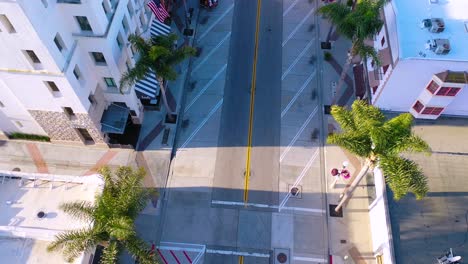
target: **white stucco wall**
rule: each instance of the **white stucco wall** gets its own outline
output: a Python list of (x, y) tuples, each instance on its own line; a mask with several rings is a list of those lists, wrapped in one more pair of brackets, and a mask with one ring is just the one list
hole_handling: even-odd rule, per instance
[(374, 171), (374, 179), (375, 183), (376, 197), (372, 204), (369, 206), (369, 210), (373, 248), (374, 255), (382, 255), (383, 259), (383, 263), (388, 264), (396, 263), (394, 259), (393, 243), (391, 234), (391, 224), (389, 218), (389, 214), (386, 199), (385, 183), (384, 178), (380, 169), (376, 168)]
[[(127, 8), (128, 0), (121, 0), (111, 11), (113, 15), (106, 15), (101, 5), (102, 1), (90, 1), (85, 0), (80, 4), (58, 3), (50, 0), (45, 8), (41, 1), (19, 0), (18, 1), (0, 2), (0, 14), (5, 14), (14, 26), (16, 33), (8, 33), (4, 31), (0, 34), (0, 75), (2, 94), (5, 89), (5, 96), (0, 98), (11, 106), (14, 101), (15, 108), (0, 108), (0, 130), (9, 131), (15, 128), (24, 133), (44, 134), (43, 130), (33, 121), (27, 110), (62, 111), (62, 107), (71, 107), (75, 113), (87, 113), (91, 107), (88, 96), (94, 92), (98, 84), (106, 90), (103, 78), (108, 77), (114, 78), (115, 82), (119, 82), (121, 74), (127, 70), (126, 61), (133, 62), (129, 48), (126, 44), (128, 35), (138, 29), (141, 34), (143, 30), (139, 24), (140, 13), (145, 11), (142, 0), (132, 1), (131, 9), (138, 12), (130, 16)], [(105, 105), (114, 101), (124, 102), (133, 110), (140, 114), (140, 103), (133, 91), (125, 94), (104, 93)], [(74, 16), (86, 16), (94, 32), (81, 32)], [(103, 52), (107, 65), (96, 65), (89, 52)], [(33, 65), (24, 54), (24, 50), (33, 50), (42, 63)], [(60, 91), (59, 96), (52, 94), (44, 81), (52, 81), (56, 83)], [(57, 32), (63, 41), (64, 49), (60, 52), (54, 41)], [(18, 118), (22, 119), (27, 125), (20, 129), (11, 124)], [(81, 72), (82, 80), (77, 80), (73, 73), (76, 64)], [(130, 30), (127, 34), (123, 29), (122, 22), (125, 15)], [(124, 44), (122, 48), (118, 47), (116, 39), (120, 31)]]
[[(447, 61), (423, 59), (404, 59), (399, 61), (389, 78), (384, 88), (375, 95), (374, 105), (386, 110), (408, 112), (416, 100), (423, 91), (431, 79), (433, 75), (447, 70), (456, 71), (464, 71), (468, 70), (468, 62)], [(468, 98), (468, 90), (466, 86), (458, 94), (455, 98), (449, 105), (443, 113), (449, 115), (466, 115), (468, 108), (468, 104), (464, 103)]]

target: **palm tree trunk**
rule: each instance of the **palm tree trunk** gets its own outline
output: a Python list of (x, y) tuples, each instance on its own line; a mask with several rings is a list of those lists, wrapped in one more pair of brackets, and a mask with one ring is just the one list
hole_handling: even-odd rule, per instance
[(164, 82), (164, 80), (160, 77), (156, 78), (158, 79), (159, 84), (162, 95), (163, 102), (164, 104), (169, 117), (171, 119), (174, 113), (172, 109), (170, 107), (167, 100), (166, 92), (166, 88)]
[(335, 94), (335, 95), (332, 101), (332, 105), (336, 104), (336, 103), (338, 100), (340, 93), (339, 93), (344, 83), (344, 81), (347, 75), (347, 73), (350, 67), (351, 63), (353, 57), (351, 53), (350, 53), (342, 70), (339, 81), (336, 87)]
[(365, 165), (361, 168), (361, 170), (348, 189), (345, 189), (342, 194), (342, 197), (339, 203), (335, 209), (336, 212), (339, 212), (340, 210), (347, 201), (351, 198), (353, 193), (357, 186), (367, 173), (369, 169), (371, 164), (371, 160), (370, 159), (366, 159)]

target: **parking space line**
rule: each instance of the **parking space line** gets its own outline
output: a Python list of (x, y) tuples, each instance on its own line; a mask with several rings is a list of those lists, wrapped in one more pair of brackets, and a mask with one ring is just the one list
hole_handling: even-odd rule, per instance
[(306, 46), (296, 58), (293, 62), (283, 74), (281, 80), (284, 80), (285, 78), (289, 73), (292, 69), (304, 55), (306, 52), (311, 46), (315, 41), (315, 38), (312, 38)]
[(231, 34), (231, 32), (229, 32), (214, 48), (210, 50), (206, 57), (204, 57), (202, 61), (198, 64), (195, 67), (192, 71), (192, 74), (196, 72), (197, 70), (201, 68), (201, 67), (210, 57), (230, 36)]
[(307, 86), (313, 78), (314, 77), (316, 72), (314, 70), (309, 76), (308, 78), (301, 87), (288, 104), (282, 112), (281, 114), (281, 118), (285, 117), (284, 116), (293, 104), (296, 101), (299, 96)]
[(198, 132), (206, 123), (213, 114), (219, 109), (223, 102), (223, 99), (220, 99), (218, 102), (212, 109), (209, 113), (203, 120), (195, 130), (189, 137), (180, 147), (180, 149), (182, 149), (186, 147), (193, 138)]
[(188, 112), (188, 111), (199, 98), (211, 85), (219, 76), (227, 67), (227, 64), (224, 64), (223, 66), (210, 80), (200, 91), (186, 107), (184, 111), (184, 114)]
[(197, 39), (197, 42), (200, 42), (215, 26), (233, 9), (234, 5), (234, 3), (233, 3), (211, 26)]
[(298, 30), (305, 22), (310, 16), (314, 11), (316, 9), (311, 9), (309, 12), (301, 21), (288, 36), (283, 42), (282, 44), (283, 48), (286, 44)]
[(318, 107), (317, 105), (315, 108), (303, 124), (300, 129), (296, 134), (294, 137), (283, 152), (280, 157), (280, 162), (282, 162), (282, 161), (286, 155), (290, 150), (299, 137), (302, 133), (305, 128), (309, 123), (316, 113), (317, 113)]
[(285, 11), (284, 10), (283, 17), (287, 15), (297, 3), (299, 0), (295, 0)]

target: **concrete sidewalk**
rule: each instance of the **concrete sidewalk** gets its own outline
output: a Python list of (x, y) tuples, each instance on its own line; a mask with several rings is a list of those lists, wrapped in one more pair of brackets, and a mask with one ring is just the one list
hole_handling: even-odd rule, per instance
[[(333, 217), (329, 214), (334, 210), (329, 205), (337, 205), (341, 194), (346, 186), (350, 184), (361, 168), (361, 161), (355, 156), (334, 145), (324, 143), (324, 168), (326, 189), (328, 232), (330, 263), (354, 263), (358, 264), (371, 263), (376, 263), (373, 251), (369, 212), (369, 206), (372, 201), (372, 193), (367, 186), (367, 178), (363, 179), (344, 209), (342, 217)], [(341, 105), (349, 105), (355, 100), (354, 93), (352, 70), (352, 66), (341, 89), (337, 91), (334, 84), (338, 83), (342, 68), (346, 61), (348, 49), (351, 45), (350, 41), (338, 35), (334, 30), (330, 31), (331, 25), (324, 17), (318, 16), (318, 24), (320, 29), (319, 41), (322, 42), (328, 39), (332, 42), (331, 50), (321, 50), (318, 63), (321, 67), (322, 105), (330, 105), (334, 97), (337, 97), (337, 102)], [(333, 168), (341, 169), (345, 160), (349, 162), (347, 169), (351, 172), (351, 179), (339, 179), (335, 186), (331, 186), (335, 179), (330, 173)], [(338, 130), (338, 126), (330, 115), (324, 114), (323, 119), (323, 129), (325, 131), (324, 140), (328, 134)], [(325, 61), (323, 54), (328, 51), (334, 57), (329, 61)]]

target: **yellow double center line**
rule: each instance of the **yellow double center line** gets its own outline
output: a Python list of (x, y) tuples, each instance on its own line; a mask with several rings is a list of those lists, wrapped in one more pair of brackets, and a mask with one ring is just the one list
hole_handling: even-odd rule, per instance
[(244, 190), (244, 203), (246, 204), (248, 201), (248, 196), (249, 182), (251, 170), (251, 162), (252, 138), (254, 106), (256, 83), (257, 60), (258, 56), (258, 43), (260, 23), (261, 0), (257, 0), (256, 28), (255, 35), (254, 57), (253, 60), (253, 70), (251, 86), (250, 106), (249, 121), (248, 139), (247, 146), (246, 169), (245, 175)]

